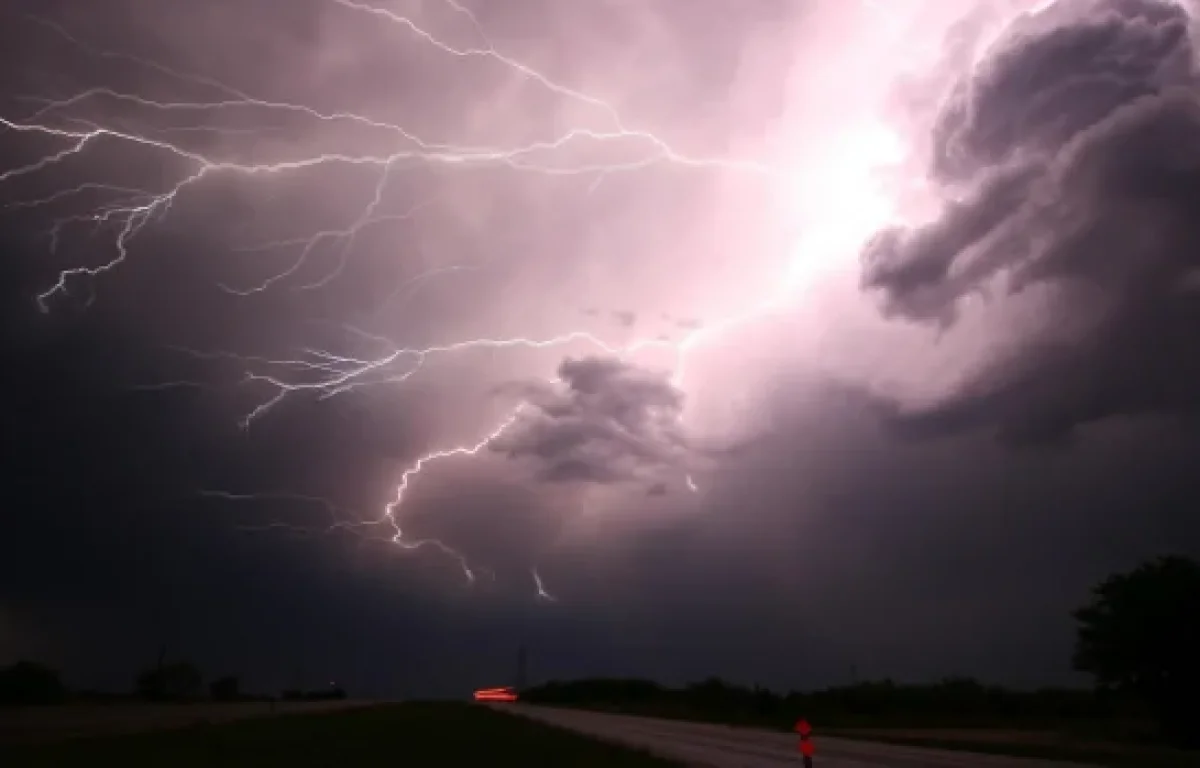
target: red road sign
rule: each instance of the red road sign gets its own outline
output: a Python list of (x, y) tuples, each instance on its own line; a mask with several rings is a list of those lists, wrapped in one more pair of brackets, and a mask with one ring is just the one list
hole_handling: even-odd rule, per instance
[(795, 730), (802, 736), (807, 736), (811, 734), (812, 730), (811, 726), (806, 719), (802, 718), (795, 724)]
[(800, 752), (805, 757), (811, 757), (814, 755), (815, 751), (814, 745), (812, 741), (808, 739), (801, 739), (800, 744)]

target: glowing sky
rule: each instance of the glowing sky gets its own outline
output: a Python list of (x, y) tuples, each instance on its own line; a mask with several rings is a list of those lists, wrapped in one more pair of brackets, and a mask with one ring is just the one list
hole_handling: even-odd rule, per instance
[[(907, 515), (935, 550), (950, 517), (912, 513), (923, 501), (855, 503), (847, 484), (923, 483), (938, 509), (970, 507), (1013, 485), (1014, 444), (1052, 445), (1099, 427), (1091, 443), (1019, 472), (1053, 484), (1051, 464), (1122, 465), (1147, 416), (1174, 421), (1193, 412), (1194, 335), (1180, 330), (1194, 314), (1195, 257), (1178, 255), (1191, 234), (1175, 195), (1189, 195), (1188, 161), (1149, 156), (1145, 178), (1111, 159), (1114, 147), (1148, 146), (1195, 131), (1193, 29), (1181, 5), (1153, 0), (1046, 2), (931, 0), (743, 0), (456, 3), (450, 0), (257, 2), (26, 3), (6, 17), (21, 30), (1, 111), (5, 213), (21, 223), (22, 287), (37, 319), (21, 314), (22, 335), (77, 324), (122, 342), (106, 383), (189, 416), (175, 428), (199, 454), (225, 454), (187, 473), (191, 510), (236, 529), (319, 534), (307, 547), (366, 546), (336, 556), (378, 572), (381, 557), (407, 556), (403, 577), (442, 597), (454, 590), (517, 590), (542, 607), (592, 606), (603, 591), (630, 614), (653, 610), (638, 595), (704, 576), (648, 576), (639, 563), (662, 541), (674, 541), (680, 571), (715, 547), (731, 562), (749, 557), (759, 570), (730, 576), (723, 590), (759, 590), (813, 569), (849, 573), (878, 557), (872, 539)], [(978, 459), (948, 474), (944, 467), (965, 449), (945, 442), (969, 441)], [(965, 593), (925, 606), (930, 615), (972, 603)], [(1111, 558), (1097, 555), (1070, 580), (1073, 588)], [(819, 578), (791, 599), (824, 600)], [(781, 549), (747, 554), (772, 530)]]
[[(430, 539), (407, 540), (402, 531), (404, 491), (438, 461), (496, 450), (554, 461), (551, 480), (613, 483), (646, 475), (657, 495), (671, 487), (698, 488), (687, 466), (683, 418), (688, 358), (715, 335), (733, 335), (732, 347), (693, 375), (726, 401), (739, 395), (723, 383), (716, 367), (747, 367), (735, 359), (744, 327), (774, 309), (787, 311), (851, 273), (865, 239), (898, 216), (907, 190), (886, 188), (882, 173), (899, 170), (913, 148), (884, 107), (904, 70), (937, 64), (920, 58), (922, 39), (935, 50), (940, 26), (955, 19), (923, 2), (887, 9), (841, 3), (794, 9), (822, 40), (804, 39), (790, 13), (737, 63), (725, 100), (744, 105), (715, 138), (689, 104), (638, 119), (626, 118), (649, 70), (671, 71), (660, 58), (620, 76), (578, 73), (579, 84), (562, 83), (551, 67), (495, 46), (485, 19), (455, 3), (378, 6), (347, 1), (330, 2), (317, 23), (319, 59), (296, 79), (331, 80), (357, 63), (354, 50), (414, 49), (366, 66), (401, 71), (440, 55), (430, 74), (471, 91), (458, 118), (419, 130), (429, 117), (401, 118), (383, 93), (363, 88), (352, 108), (314, 88), (330, 105), (252, 93), (222, 77), (182, 70), (133, 52), (85, 44), (55, 19), (26, 18), (77, 51), (126, 62), (168, 81), (169, 96), (98, 85), (45, 99), (30, 115), (4, 122), (9, 131), (62, 146), (6, 173), (6, 182), (92, 155), (133, 153), (167, 167), (164, 183), (149, 189), (85, 179), (21, 203), (31, 208), (84, 203), (55, 221), (52, 247), (89, 225), (111, 238), (100, 257), (67, 269), (36, 298), (45, 312), (64, 297), (93, 301), (106, 277), (124, 267), (140, 236), (216, 185), (246, 197), (231, 250), (245, 254), (222, 287), (248, 300), (268, 291), (337, 292), (352, 260), (385, 260), (395, 289), (342, 323), (343, 343), (315, 342), (289, 354), (185, 348), (195, 357), (240, 363), (262, 396), (241, 420), (247, 429), (292, 396), (353, 397), (366, 387), (399, 387), (445, 357), (536, 350), (562, 354), (617, 356), (671, 378), (681, 390), (628, 416), (606, 410), (654, 396), (654, 381), (605, 399), (617, 380), (609, 376), (581, 391), (564, 368), (577, 413), (564, 418), (559, 404), (540, 405), (474, 429), (481, 437), (435, 447), (400, 474), (399, 491), (381, 515), (337, 522), (410, 548)], [(480, 281), (492, 295), (411, 341), (397, 330), (430, 315), (420, 300), (461, 302), (459, 283)], [(480, 259), (466, 258), (441, 238), (427, 245), (413, 231), (445, 217), (453, 230), (484, 220)], [(647, 40), (616, 45), (621, 59), (662, 53), (677, 30), (658, 30), (612, 8), (596, 7), (597, 20), (648, 27)], [(528, 198), (506, 215), (537, 260), (495, 242), (490, 214), (514, 196)], [(302, 135), (279, 141), (257, 121), (297, 117)], [(679, 230), (684, 218), (715, 221), (661, 243), (668, 221)], [(786, 45), (799, 54), (758, 63), (753, 50)], [(687, 429), (703, 429), (707, 411), (725, 409), (710, 402), (687, 413)], [(297, 194), (320, 210), (297, 215), (294, 198), (281, 208), (272, 198)], [(531, 441), (511, 434), (537, 429), (549, 420), (565, 426)], [(822, 68), (837, 69), (837, 95), (810, 74)], [(520, 369), (523, 379), (544, 375), (545, 361), (529, 360)], [(587, 229), (553, 232), (572, 213)], [(617, 475), (597, 466), (625, 458), (632, 464)], [(209, 494), (248, 502), (257, 490)], [(491, 268), (509, 273), (497, 280), (466, 274)], [(435, 100), (440, 88), (422, 83), (422, 100)], [(672, 95), (682, 84), (667, 81), (655, 90)], [(600, 432), (572, 436), (588, 420)], [(655, 479), (645, 465), (676, 470)], [(161, 382), (162, 387), (198, 384), (189, 379)], [(680, 184), (698, 190), (680, 201)], [(824, 307), (834, 324), (842, 307)], [(542, 455), (572, 449), (570, 459)], [(673, 460), (659, 449), (674, 444)]]

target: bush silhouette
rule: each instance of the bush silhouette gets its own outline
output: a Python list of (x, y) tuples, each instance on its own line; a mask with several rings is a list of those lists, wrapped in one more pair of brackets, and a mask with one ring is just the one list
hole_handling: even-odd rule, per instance
[(213, 681), (210, 685), (210, 694), (211, 698), (217, 701), (233, 701), (237, 700), (241, 697), (240, 690), (240, 684), (238, 678), (233, 676), (226, 676)]
[(12, 665), (0, 669), (0, 705), (13, 706), (58, 704), (65, 699), (66, 692), (57, 671), (47, 666), (32, 661), (20, 661)]

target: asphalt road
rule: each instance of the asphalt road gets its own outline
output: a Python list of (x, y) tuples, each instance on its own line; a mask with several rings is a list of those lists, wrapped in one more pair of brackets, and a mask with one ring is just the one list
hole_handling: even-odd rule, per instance
[[(495, 705), (497, 710), (507, 711), (607, 741), (644, 749), (657, 755), (692, 765), (713, 768), (795, 768), (801, 764), (796, 735), (719, 725), (655, 719), (523, 705)], [(1062, 768), (1079, 764), (1001, 757), (822, 737), (815, 731), (813, 738), (815, 749), (814, 768)]]
[(262, 702), (159, 704), (115, 703), (107, 705), (70, 705), (0, 710), (0, 745), (7, 743), (34, 743), (74, 738), (186, 727), (203, 723), (216, 723), (260, 717), (313, 712), (325, 712), (369, 705), (370, 701), (334, 700), (307, 702)]

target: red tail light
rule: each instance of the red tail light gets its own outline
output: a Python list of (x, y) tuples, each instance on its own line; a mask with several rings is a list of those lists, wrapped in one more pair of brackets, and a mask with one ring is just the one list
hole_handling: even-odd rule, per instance
[(518, 695), (512, 688), (504, 687), (477, 690), (474, 694), (474, 700), (478, 702), (507, 702), (509, 703), (518, 701)]

